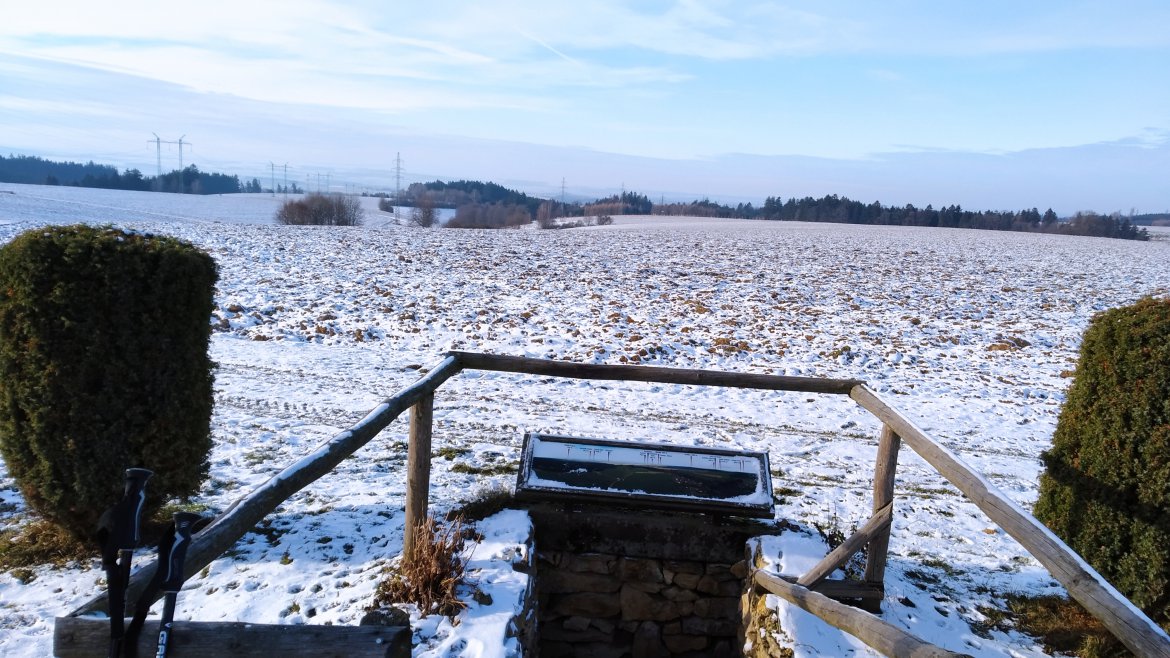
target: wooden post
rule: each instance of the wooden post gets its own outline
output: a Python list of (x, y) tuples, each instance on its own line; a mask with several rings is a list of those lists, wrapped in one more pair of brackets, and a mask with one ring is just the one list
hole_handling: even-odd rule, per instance
[[(896, 469), (901, 439), (888, 424), (883, 424), (877, 453), (873, 497), (873, 507), (875, 512), (893, 503)], [(870, 541), (864, 579), (868, 583), (884, 589), (884, 579), (892, 522), (879, 531)]]
[(418, 529), (427, 519), (429, 496), (429, 485), (431, 466), (431, 448), (434, 393), (423, 396), (409, 411), (409, 436), (407, 485), (405, 509), (405, 527), (403, 555), (409, 557), (413, 552), (418, 540)]

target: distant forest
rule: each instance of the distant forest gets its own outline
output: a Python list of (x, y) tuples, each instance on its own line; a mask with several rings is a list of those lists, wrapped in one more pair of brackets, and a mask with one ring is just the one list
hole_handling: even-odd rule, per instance
[(578, 202), (564, 203), (554, 199), (541, 199), (494, 183), (462, 180), (451, 182), (437, 181), (411, 184), (403, 193), (399, 203), (417, 206), (426, 205), (457, 210), (456, 214), (446, 225), (452, 228), (506, 228), (529, 224), (535, 219), (541, 228), (565, 228), (565, 224), (555, 221), (559, 219), (623, 215), (651, 214), (654, 206), (647, 196), (631, 192), (625, 192), (584, 204)]
[(1089, 212), (1077, 213), (1070, 221), (1061, 222), (1053, 210), (1049, 209), (1042, 214), (1035, 208), (1019, 211), (967, 211), (956, 205), (935, 209), (930, 205), (921, 210), (909, 204), (903, 207), (883, 206), (878, 202), (867, 204), (832, 195), (818, 199), (808, 197), (783, 201), (778, 197), (769, 197), (757, 213), (758, 219), (790, 221), (827, 222), (858, 224), (912, 226), (1052, 233), (1104, 237), (1135, 240), (1149, 240), (1148, 231), (1139, 228), (1129, 219), (1117, 213), (1107, 216)]
[(1153, 226), (1170, 226), (1170, 211), (1163, 213), (1140, 214), (1130, 216), (1131, 221), (1136, 225)]
[[(1149, 233), (1138, 225), (1161, 224), (1170, 219), (1167, 213), (1126, 217), (1117, 212), (1106, 216), (1084, 211), (1067, 220), (1060, 220), (1053, 210), (968, 211), (955, 204), (946, 207), (884, 206), (878, 201), (869, 204), (837, 196), (793, 198), (768, 197), (760, 207), (744, 202), (734, 206), (718, 204), (707, 199), (681, 203), (652, 203), (648, 196), (627, 191), (588, 203), (563, 203), (554, 199), (542, 199), (490, 182), (468, 181), (412, 183), (395, 203), (456, 209), (451, 226), (469, 228), (502, 228), (529, 224), (535, 219), (541, 228), (557, 228), (569, 225), (556, 220), (574, 217), (603, 217), (635, 214), (720, 217), (765, 220), (932, 227), (1052, 233), (1148, 241)], [(92, 163), (56, 162), (32, 156), (0, 156), (0, 182), (75, 186), (125, 190), (215, 194), (265, 191), (257, 178), (242, 184), (238, 176), (201, 171), (194, 165), (156, 177), (144, 176), (138, 169), (128, 169), (121, 173), (113, 166)], [(302, 192), (294, 183), (286, 190), (280, 186), (275, 192)]]
[(468, 181), (445, 182), (413, 183), (403, 194), (403, 202), (412, 203), (427, 197), (435, 206), (457, 209), (454, 226), (465, 228), (504, 228), (530, 223), (534, 215), (540, 227), (554, 228), (558, 218), (612, 215), (636, 215), (699, 216), (767, 220), (932, 227), (1051, 233), (1148, 241), (1148, 232), (1134, 221), (1117, 213), (1106, 216), (1090, 212), (1078, 213), (1067, 221), (1061, 221), (1051, 208), (1042, 213), (1036, 208), (1018, 211), (968, 211), (955, 204), (937, 209), (930, 205), (922, 209), (912, 206), (883, 206), (879, 201), (868, 204), (837, 196), (793, 198), (768, 197), (761, 207), (749, 203), (732, 206), (719, 204), (706, 199), (680, 203), (654, 203), (645, 195), (627, 191), (586, 204), (539, 199), (497, 184)]
[(411, 184), (404, 192), (403, 199), (413, 201), (423, 197), (429, 198), (434, 207), (451, 209), (455, 209), (469, 204), (519, 206), (525, 207), (530, 215), (536, 212), (543, 200), (502, 186), (495, 183), (463, 180), (451, 182), (437, 181)]
[(218, 194), (262, 191), (258, 179), (242, 184), (237, 176), (201, 171), (194, 165), (158, 176), (145, 176), (137, 169), (128, 169), (121, 173), (113, 166), (93, 163), (57, 162), (33, 156), (0, 156), (0, 182), (31, 184), (76, 186), (93, 188), (184, 193), (191, 194)]
[(936, 209), (931, 204), (922, 209), (909, 204), (903, 207), (883, 206), (879, 201), (868, 204), (830, 194), (819, 199), (811, 197), (783, 199), (779, 197), (768, 197), (760, 208), (748, 203), (735, 206), (722, 205), (706, 200), (683, 203), (658, 204), (653, 214), (721, 217), (765, 220), (932, 227), (1051, 233), (1105, 237), (1136, 240), (1149, 240), (1148, 231), (1137, 227), (1136, 222), (1117, 213), (1105, 216), (1090, 212), (1078, 213), (1068, 221), (1061, 221), (1051, 208), (1041, 214), (1036, 208), (1018, 211), (970, 211), (954, 205)]

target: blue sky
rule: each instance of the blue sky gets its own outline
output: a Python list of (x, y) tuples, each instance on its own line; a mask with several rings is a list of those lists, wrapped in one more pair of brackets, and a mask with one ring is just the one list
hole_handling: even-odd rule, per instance
[[(760, 201), (766, 196), (842, 195), (894, 204), (960, 203), (966, 207), (1164, 211), (1170, 206), (1170, 4), (1163, 0), (1090, 2), (913, 1), (727, 2), (712, 0), (574, 3), (524, 0), (485, 3), (436, 0), (424, 3), (210, 0), (191, 6), (133, 0), (105, 3), (63, 1), (10, 7), (0, 25), (0, 151), (111, 162), (155, 172), (153, 135), (189, 142), (184, 163), (262, 178), (284, 163), (301, 183), (327, 171), (333, 184), (393, 185), (394, 153), (402, 152), (407, 182), (440, 177), (490, 179), (538, 193), (559, 192), (562, 177), (571, 193), (609, 193), (623, 186), (658, 197)], [(179, 165), (176, 145), (164, 146), (164, 169)]]

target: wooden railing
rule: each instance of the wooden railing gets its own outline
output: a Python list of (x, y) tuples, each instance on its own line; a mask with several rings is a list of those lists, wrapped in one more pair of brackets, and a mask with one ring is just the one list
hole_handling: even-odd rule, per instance
[[(890, 536), (897, 457), (902, 441), (912, 448), (1036, 558), (1066, 587), (1067, 591), (1138, 656), (1170, 657), (1170, 638), (1060, 540), (991, 484), (858, 380), (793, 377), (643, 366), (601, 365), (452, 351), (424, 376), (375, 408), (361, 422), (329, 439), (314, 451), (231, 505), (192, 540), (184, 569), (190, 577), (225, 551), (288, 497), (327, 473), (409, 409), (411, 413), (404, 551), (413, 551), (417, 522), (426, 517), (429, 494), (431, 419), (435, 391), (464, 368), (576, 379), (631, 381), (847, 395), (883, 422), (875, 471), (872, 517), (852, 536), (794, 583), (760, 570), (753, 574), (756, 584), (782, 596), (889, 655), (955, 655), (911, 637), (878, 618), (854, 608), (841, 609), (825, 603), (824, 595), (880, 601)], [(865, 546), (869, 546), (864, 580), (858, 583), (825, 579)], [(152, 563), (135, 573), (128, 589), (130, 601), (135, 600), (156, 569)], [(75, 617), (105, 609), (105, 596), (96, 596), (69, 615)]]

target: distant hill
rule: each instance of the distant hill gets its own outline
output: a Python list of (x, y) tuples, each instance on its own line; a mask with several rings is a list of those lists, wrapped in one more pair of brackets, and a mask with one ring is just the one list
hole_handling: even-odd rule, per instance
[(438, 180), (427, 183), (414, 183), (407, 188), (404, 195), (406, 199), (416, 199), (426, 194), (437, 207), (453, 209), (465, 204), (494, 204), (517, 205), (526, 208), (530, 214), (535, 213), (543, 199), (532, 197), (522, 192), (506, 188), (496, 183), (464, 180), (449, 182)]
[(1133, 224), (1145, 226), (1170, 226), (1170, 213), (1153, 213), (1149, 214), (1134, 215), (1129, 218)]

